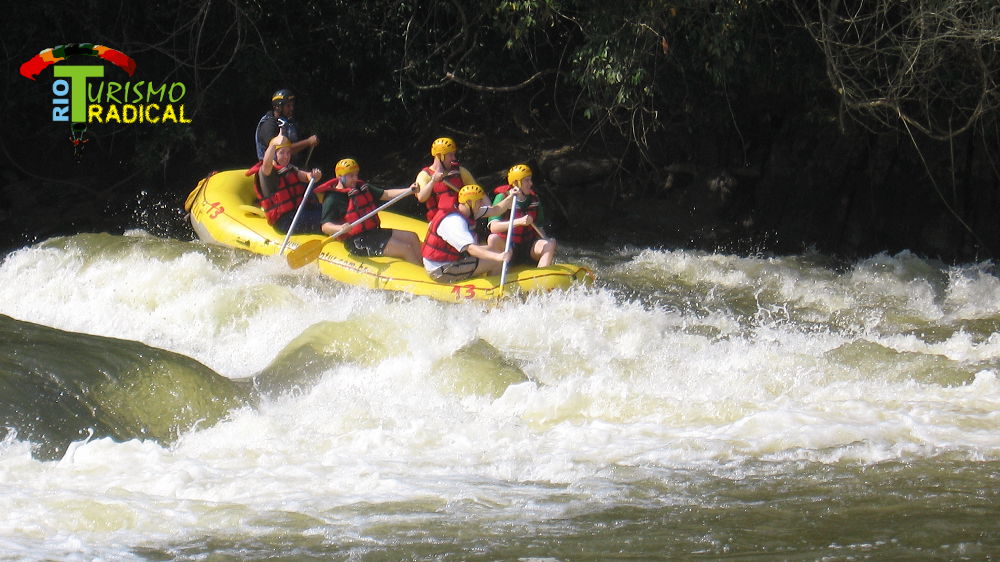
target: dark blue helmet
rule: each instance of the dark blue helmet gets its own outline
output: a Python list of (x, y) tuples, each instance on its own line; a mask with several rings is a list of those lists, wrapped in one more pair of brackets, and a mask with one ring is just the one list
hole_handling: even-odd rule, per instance
[(291, 90), (285, 89), (281, 89), (272, 94), (272, 107), (277, 108), (283, 106), (285, 103), (294, 101), (295, 97)]

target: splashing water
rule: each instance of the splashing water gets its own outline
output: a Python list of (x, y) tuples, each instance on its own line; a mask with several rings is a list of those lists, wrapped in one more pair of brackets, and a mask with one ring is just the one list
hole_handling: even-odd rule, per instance
[(309, 268), (291, 272), (281, 261), (193, 243), (157, 239), (137, 230), (125, 236), (85, 235), (56, 239), (12, 253), (0, 264), (0, 314), (77, 334), (131, 340), (196, 360), (229, 380), (251, 382), (262, 396), (231, 408), (222, 421), (183, 431), (176, 440), (92, 438), (75, 442), (58, 461), (32, 457), (30, 442), (10, 431), (0, 447), (0, 505), (7, 521), (0, 533), (0, 559), (228, 560), (281, 559), (583, 560), (739, 556), (744, 559), (895, 557), (980, 558), (1000, 545), (993, 528), (1000, 454), (998, 360), (1000, 356), (998, 282), (989, 263), (947, 268), (906, 253), (835, 265), (821, 256), (749, 258), (697, 252), (620, 249), (566, 249), (565, 258), (598, 271), (596, 286), (508, 301), (496, 307), (457, 305), (339, 285)]

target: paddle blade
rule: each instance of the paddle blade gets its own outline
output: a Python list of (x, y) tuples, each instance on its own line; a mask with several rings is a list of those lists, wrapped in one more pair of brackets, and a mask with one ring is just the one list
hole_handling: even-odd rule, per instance
[(286, 257), (289, 267), (293, 269), (298, 269), (316, 260), (320, 255), (327, 240), (310, 240), (300, 245), (296, 248), (288, 253)]

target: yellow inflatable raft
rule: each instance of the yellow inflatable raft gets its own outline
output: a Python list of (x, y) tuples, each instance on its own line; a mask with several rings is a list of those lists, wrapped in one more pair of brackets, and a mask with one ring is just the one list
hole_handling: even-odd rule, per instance
[[(474, 278), (458, 283), (442, 283), (432, 280), (422, 267), (394, 258), (364, 258), (350, 255), (340, 241), (333, 241), (325, 245), (317, 261), (320, 271), (336, 280), (364, 287), (407, 292), (452, 302), (467, 300), (489, 300), (515, 292), (547, 291), (567, 288), (575, 282), (590, 283), (594, 277), (587, 268), (568, 264), (556, 264), (543, 268), (522, 266), (510, 268), (501, 293), (499, 276)], [(201, 181), (185, 201), (185, 210), (190, 212), (191, 223), (200, 240), (248, 250), (265, 255), (277, 254), (285, 237), (268, 225), (261, 209), (254, 205), (253, 178), (245, 176), (245, 170), (232, 170), (213, 174)], [(383, 210), (379, 215), (383, 227), (413, 231), (423, 241), (428, 226), (426, 222)], [(324, 235), (292, 235), (285, 253), (310, 240), (320, 240)]]

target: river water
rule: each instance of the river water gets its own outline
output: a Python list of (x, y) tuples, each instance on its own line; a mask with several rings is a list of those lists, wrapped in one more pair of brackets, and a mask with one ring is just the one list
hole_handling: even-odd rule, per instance
[(817, 254), (776, 258), (620, 247), (561, 248), (560, 258), (595, 270), (596, 284), (486, 307), (359, 289), (324, 279), (313, 267), (291, 272), (280, 260), (135, 232), (120, 236), (86, 234), (51, 240), (11, 253), (0, 263), (0, 371), (7, 428), (0, 446), (0, 560), (75, 561), (399, 560), (566, 561), (593, 560), (994, 560), (1000, 558), (1000, 283), (989, 263), (949, 268), (906, 253), (843, 264)]

